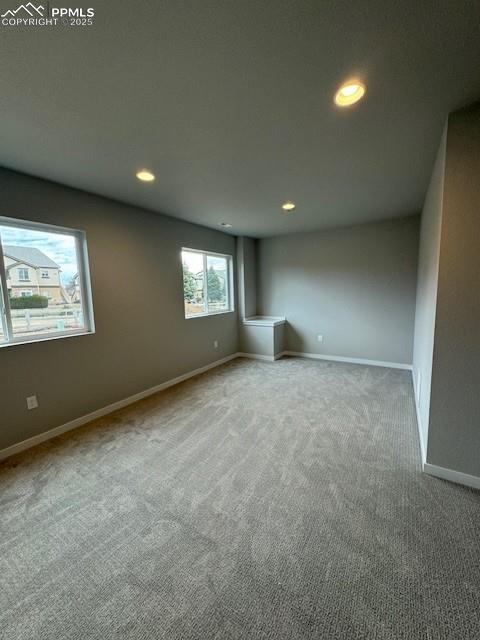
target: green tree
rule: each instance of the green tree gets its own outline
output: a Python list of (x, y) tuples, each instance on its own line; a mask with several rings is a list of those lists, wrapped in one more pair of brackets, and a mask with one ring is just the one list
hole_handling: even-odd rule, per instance
[(196, 289), (196, 282), (195, 278), (193, 274), (186, 263), (183, 263), (183, 281), (184, 295), (184, 299), (188, 301), (192, 301), (195, 299)]
[(225, 299), (225, 289), (223, 280), (220, 278), (212, 266), (208, 270), (207, 276), (208, 292), (208, 296), (209, 302), (215, 302), (219, 301), (223, 302)]

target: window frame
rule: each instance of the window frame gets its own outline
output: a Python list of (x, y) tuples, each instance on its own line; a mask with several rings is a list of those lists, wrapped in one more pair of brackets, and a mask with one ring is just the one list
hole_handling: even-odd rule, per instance
[(80, 329), (76, 329), (40, 334), (36, 336), (14, 336), (11, 315), (11, 311), (8, 293), (6, 272), (2, 242), (0, 240), (0, 321), (3, 331), (3, 337), (0, 337), (0, 348), (8, 347), (21, 344), (26, 344), (76, 336), (95, 334), (95, 328), (91, 282), (86, 235), (85, 231), (61, 226), (14, 218), (0, 215), (0, 226), (11, 227), (22, 229), (73, 236), (75, 240), (75, 245), (79, 278), (80, 293), (83, 307), (84, 327)]
[[(183, 264), (182, 255), (183, 251), (202, 255), (203, 259), (204, 289), (204, 307), (205, 311), (201, 313), (191, 314), (187, 314), (185, 310), (185, 297), (183, 300), (184, 318), (187, 320), (195, 318), (225, 314), (235, 312), (234, 280), (233, 273), (233, 256), (229, 254), (224, 254), (216, 252), (194, 249), (182, 246), (180, 254), (182, 271), (182, 293), (183, 291)], [(228, 288), (227, 293), (228, 309), (208, 312), (208, 285), (207, 262), (207, 256), (222, 258), (226, 259), (227, 267), (227, 278)]]

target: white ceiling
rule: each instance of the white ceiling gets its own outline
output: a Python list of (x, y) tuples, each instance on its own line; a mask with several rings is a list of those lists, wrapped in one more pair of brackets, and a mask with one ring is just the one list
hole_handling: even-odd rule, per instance
[[(411, 2), (383, 0), (345, 1), (228, 0), (104, 1), (98, 3), (93, 27), (18, 28), (1, 26), (0, 163), (4, 166), (212, 227), (223, 221), (233, 224), (231, 232), (259, 237), (418, 213), (421, 207), (447, 112), (480, 98), (480, 2), (427, 0)], [(344, 112), (333, 106), (333, 95), (339, 84), (353, 75), (367, 83), (366, 99)], [(141, 167), (148, 167), (158, 176), (153, 184), (140, 184), (133, 175)], [(279, 207), (286, 198), (297, 202), (296, 212), (286, 216)], [(2, 13), (16, 2), (1, 0)]]

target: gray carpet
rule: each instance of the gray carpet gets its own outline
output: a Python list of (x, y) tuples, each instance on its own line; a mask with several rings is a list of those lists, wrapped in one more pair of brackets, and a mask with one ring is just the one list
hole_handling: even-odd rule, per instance
[(272, 363), (237, 360), (0, 464), (1, 509), (0, 637), (10, 640), (107, 639), (111, 638), (191, 640), (240, 639), (379, 639), (478, 640), (480, 636), (480, 493), (421, 474), (410, 372), (291, 358)]

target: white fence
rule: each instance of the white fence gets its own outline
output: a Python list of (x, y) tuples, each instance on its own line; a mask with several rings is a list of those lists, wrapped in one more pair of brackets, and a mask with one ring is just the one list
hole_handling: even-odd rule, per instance
[(15, 335), (27, 335), (46, 332), (53, 332), (81, 328), (84, 326), (84, 322), (83, 311), (80, 304), (72, 304), (52, 306), (42, 309), (12, 309), (11, 312), (13, 331)]

